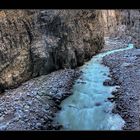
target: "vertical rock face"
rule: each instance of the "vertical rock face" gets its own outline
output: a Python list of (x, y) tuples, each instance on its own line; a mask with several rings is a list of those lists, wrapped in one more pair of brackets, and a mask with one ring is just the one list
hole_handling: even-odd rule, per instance
[(33, 21), (32, 16), (27, 12), (29, 11), (15, 10), (5, 10), (0, 12), (0, 84), (1, 84), (7, 87), (8, 86), (12, 86), (17, 85), (22, 82), (30, 78), (32, 73), (32, 66), (30, 50), (31, 43), (33, 39)]
[(102, 28), (99, 22), (99, 10), (98, 12), (94, 10), (48, 10), (40, 12), (38, 19), (39, 23), (40, 26), (41, 24), (41, 33), (45, 35), (46, 45), (52, 50), (52, 54), (53, 56), (56, 69), (63, 68), (73, 68), (77, 66), (78, 65), (82, 65), (84, 61), (84, 59), (88, 59), (99, 50), (102, 48), (103, 44), (103, 33)]
[(128, 40), (130, 42), (135, 44), (135, 46), (139, 48), (140, 47), (139, 43), (140, 45), (140, 10), (102, 10), (101, 18), (100, 18), (104, 24), (104, 29), (105, 33), (107, 36), (123, 38), (124, 40)]
[(74, 68), (81, 65), (92, 56), (98, 52), (103, 46), (104, 42), (103, 38), (104, 36), (101, 23), (99, 17), (101, 16), (101, 12), (97, 10), (1, 10), (0, 13), (0, 69), (0, 86), (4, 88), (15, 87), (23, 82), (40, 75), (47, 74), (55, 70), (59, 69), (70, 68)]
[(106, 35), (107, 36), (108, 36), (113, 33), (115, 33), (117, 24), (118, 24), (119, 21), (120, 23), (120, 19), (118, 19), (117, 12), (119, 11), (113, 10), (101, 10), (102, 13), (100, 19), (104, 24), (103, 23), (104, 27), (104, 31)]

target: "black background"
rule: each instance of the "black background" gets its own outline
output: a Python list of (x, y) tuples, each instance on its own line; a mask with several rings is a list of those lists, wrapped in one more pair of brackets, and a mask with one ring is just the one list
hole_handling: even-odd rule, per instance
[(0, 0), (0, 8), (3, 9), (86, 9), (121, 9), (133, 9), (131, 8), (139, 9), (140, 7), (140, 1), (138, 0)]
[(21, 139), (28, 140), (36, 139), (43, 140), (41, 139), (51, 140), (53, 139), (58, 140), (117, 140), (135, 140), (140, 139), (140, 131), (2, 131), (4, 132), (0, 132), (0, 139), (5, 140), (5, 139), (16, 140), (14, 139), (23, 140)]

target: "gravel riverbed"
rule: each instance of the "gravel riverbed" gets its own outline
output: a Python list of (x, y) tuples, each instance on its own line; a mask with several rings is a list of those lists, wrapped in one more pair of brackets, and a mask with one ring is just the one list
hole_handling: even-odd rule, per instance
[(111, 86), (111, 83), (115, 83), (113, 84), (120, 86), (117, 91), (113, 92), (114, 97), (113, 101), (115, 102), (114, 110), (111, 112), (120, 114), (121, 116), (125, 121), (125, 125), (123, 129), (124, 130), (140, 130), (140, 107), (139, 109), (140, 103), (140, 78), (140, 49), (134, 49), (136, 48), (130, 50), (126, 50), (121, 52), (114, 53), (110, 55), (104, 57), (103, 62), (106, 65), (110, 68), (110, 77), (112, 78), (112, 82), (110, 82), (107, 84)]
[(60, 70), (47, 75), (45, 75), (35, 78), (24, 83), (19, 87), (15, 89), (9, 90), (1, 94), (0, 95), (0, 130), (56, 130), (62, 127), (58, 124), (53, 124), (53, 116), (54, 118), (56, 112), (60, 109), (59, 105), (61, 101), (71, 94), (71, 86), (72, 86), (75, 79), (79, 74), (78, 70), (66, 69), (64, 70)]

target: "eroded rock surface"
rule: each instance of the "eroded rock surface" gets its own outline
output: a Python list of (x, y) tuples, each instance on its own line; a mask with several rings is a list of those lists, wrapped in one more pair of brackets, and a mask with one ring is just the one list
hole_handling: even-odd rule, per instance
[(140, 27), (140, 10), (138, 9), (133, 10), (129, 9), (124, 9), (126, 10), (119, 9), (121, 10), (101, 10), (102, 12), (100, 19), (104, 24), (103, 23), (104, 27), (105, 35), (112, 38), (112, 37), (116, 37), (120, 40), (122, 40), (129, 43), (133, 43), (136, 48), (139, 48), (140, 46)]
[(92, 10), (0, 10), (0, 46), (0, 83), (4, 88), (8, 88), (17, 87), (22, 83), (34, 77), (46, 74), (59, 69), (70, 68), (74, 68), (83, 64), (87, 60), (88, 60), (102, 48), (104, 42), (103, 37), (103, 33), (101, 23), (99, 20), (100, 11)]

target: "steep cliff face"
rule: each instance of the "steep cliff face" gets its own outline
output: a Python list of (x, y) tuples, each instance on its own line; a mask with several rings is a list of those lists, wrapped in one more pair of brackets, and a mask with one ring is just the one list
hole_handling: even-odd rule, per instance
[(82, 65), (85, 60), (85, 59), (89, 59), (89, 58), (100, 50), (103, 46), (103, 34), (102, 27), (99, 21), (99, 10), (98, 12), (94, 10), (47, 10), (40, 12), (40, 13), (38, 17), (39, 25), (41, 25), (40, 29), (42, 33), (45, 37), (46, 45), (51, 50), (54, 64), (56, 69), (65, 68), (73, 68), (77, 66), (78, 65)]
[(130, 10), (102, 10), (101, 18), (100, 19), (104, 24), (104, 29), (106, 36), (115, 37), (119, 37), (117, 38), (123, 39), (129, 42), (134, 43), (137, 48), (139, 48), (140, 46), (140, 10), (132, 10), (128, 9)]
[(32, 74), (32, 69), (31, 54), (30, 49), (31, 43), (33, 39), (34, 34), (33, 33), (33, 20), (31, 15), (29, 15), (28, 11), (16, 10), (5, 10), (0, 12), (0, 60), (0, 83), (5, 87), (17, 85), (22, 82), (30, 78)]
[[(110, 36), (111, 34), (115, 33), (117, 24), (119, 24), (120, 21), (121, 20), (117, 18), (117, 14), (116, 10), (101, 10), (102, 15), (101, 13), (100, 19), (103, 23), (104, 27), (104, 31), (106, 36)], [(118, 17), (120, 18), (120, 16)]]
[(1, 10), (0, 13), (0, 69), (0, 86), (3, 88), (9, 88), (17, 86), (23, 82), (35, 77), (46, 74), (58, 69), (70, 68), (74, 68), (83, 64), (86, 60), (90, 59), (92, 55), (96, 54), (103, 46), (104, 42), (103, 38), (104, 36), (101, 23), (99, 19), (101, 12), (96, 10)]

